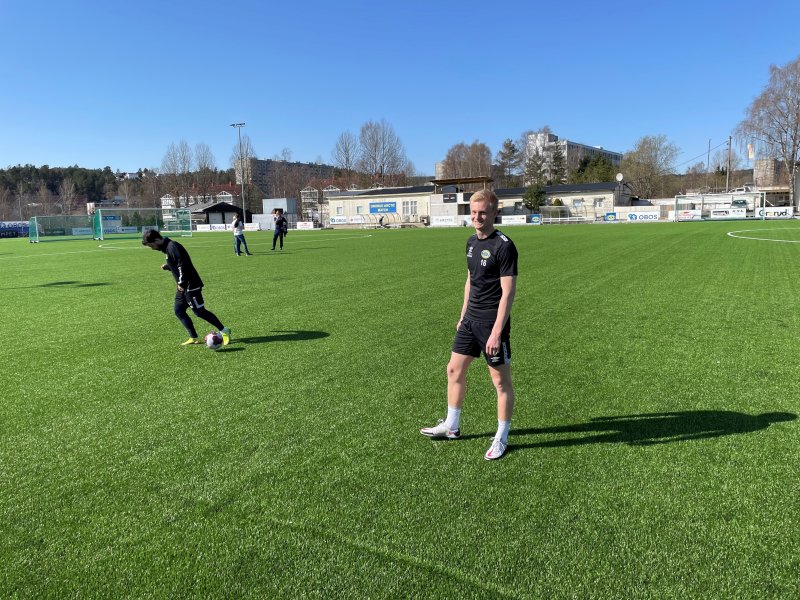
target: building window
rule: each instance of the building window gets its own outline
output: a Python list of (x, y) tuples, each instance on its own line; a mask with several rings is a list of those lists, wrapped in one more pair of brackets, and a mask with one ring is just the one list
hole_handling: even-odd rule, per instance
[(365, 207), (362, 205), (358, 205), (356, 208), (356, 213), (359, 214), (364, 214), (365, 210), (364, 211)]
[(336, 209), (336, 215), (343, 215), (343, 206), (337, 206)]
[(594, 207), (597, 208), (601, 208), (604, 206), (605, 198), (601, 197), (597, 197), (599, 198), (594, 198)]
[(402, 213), (404, 216), (413, 215), (417, 215), (417, 200), (402, 200)]

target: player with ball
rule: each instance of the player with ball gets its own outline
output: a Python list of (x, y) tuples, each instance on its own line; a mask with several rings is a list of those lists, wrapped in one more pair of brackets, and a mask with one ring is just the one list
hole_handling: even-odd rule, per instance
[(187, 312), (190, 307), (196, 316), (205, 320), (218, 329), (224, 346), (230, 343), (231, 335), (231, 330), (225, 327), (216, 315), (205, 307), (202, 294), (203, 282), (195, 268), (187, 251), (182, 245), (167, 237), (163, 237), (157, 230), (148, 230), (143, 235), (142, 244), (154, 250), (160, 251), (166, 254), (166, 261), (160, 268), (171, 271), (177, 285), (177, 289), (174, 304), (174, 312), (176, 316), (184, 326), (190, 337), (182, 345), (200, 344), (201, 342), (193, 323)]

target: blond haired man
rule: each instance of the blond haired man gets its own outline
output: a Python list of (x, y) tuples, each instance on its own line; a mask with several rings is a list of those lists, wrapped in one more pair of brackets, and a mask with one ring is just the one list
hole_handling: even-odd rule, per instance
[(447, 417), (435, 426), (420, 429), (420, 433), (431, 438), (457, 439), (460, 435), (459, 425), (461, 409), (466, 392), (466, 373), (471, 362), (483, 352), (497, 395), (498, 429), (490, 447), (485, 454), (485, 460), (494, 460), (503, 456), (507, 448), (507, 441), (515, 399), (511, 376), (510, 315), (516, 289), (518, 254), (514, 243), (493, 225), (498, 212), (498, 200), (495, 194), (487, 189), (474, 194), (470, 200), (470, 215), (475, 234), (467, 240), (466, 253), (468, 271), (464, 291), (464, 299), (447, 370), (448, 384), (447, 388), (448, 402)]

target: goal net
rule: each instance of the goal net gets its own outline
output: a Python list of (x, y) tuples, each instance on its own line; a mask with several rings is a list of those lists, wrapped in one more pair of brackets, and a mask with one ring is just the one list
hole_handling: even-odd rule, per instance
[(723, 219), (724, 220), (745, 219), (754, 217), (761, 210), (764, 199), (762, 192), (744, 192), (677, 195), (669, 207), (668, 219), (672, 221), (690, 221)]
[(95, 211), (92, 222), (93, 239), (104, 240), (112, 237), (117, 239), (121, 237), (136, 238), (149, 229), (178, 233), (185, 236), (191, 236), (191, 227), (190, 212), (186, 209), (165, 210), (153, 208), (123, 209), (110, 209), (102, 208)]
[(52, 215), (50, 216), (35, 216), (30, 218), (28, 229), (29, 242), (36, 243), (43, 241), (68, 238), (79, 239), (91, 239), (93, 234), (92, 219), (91, 215)]

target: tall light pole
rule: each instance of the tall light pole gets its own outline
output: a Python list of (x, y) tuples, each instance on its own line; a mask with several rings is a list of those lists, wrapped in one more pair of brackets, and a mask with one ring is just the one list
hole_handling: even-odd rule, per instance
[(241, 192), (242, 206), (243, 211), (242, 218), (244, 223), (246, 223), (246, 209), (245, 204), (244, 181), (245, 176), (244, 171), (244, 159), (242, 151), (241, 134), (241, 129), (246, 123), (234, 123), (229, 125), (232, 127), (237, 128), (238, 132), (239, 155), (240, 161)]

